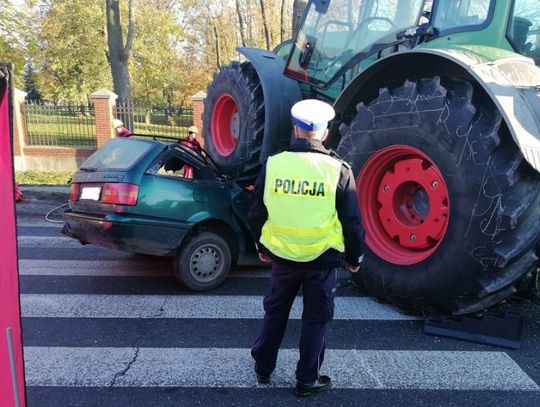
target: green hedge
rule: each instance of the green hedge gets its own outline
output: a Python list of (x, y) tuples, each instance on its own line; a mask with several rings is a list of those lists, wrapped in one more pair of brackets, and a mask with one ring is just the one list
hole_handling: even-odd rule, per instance
[(21, 185), (67, 185), (73, 175), (74, 171), (16, 171), (15, 177), (17, 182)]

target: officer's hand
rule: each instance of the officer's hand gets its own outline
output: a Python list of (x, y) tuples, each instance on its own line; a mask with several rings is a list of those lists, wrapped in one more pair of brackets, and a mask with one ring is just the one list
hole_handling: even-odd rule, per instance
[(272, 260), (267, 254), (263, 253), (260, 253), (259, 251), (259, 258), (262, 262), (270, 264), (271, 262), (272, 264)]
[(346, 267), (345, 267), (348, 272), (355, 273), (359, 271), (360, 265), (356, 266), (353, 266), (347, 263), (346, 262)]

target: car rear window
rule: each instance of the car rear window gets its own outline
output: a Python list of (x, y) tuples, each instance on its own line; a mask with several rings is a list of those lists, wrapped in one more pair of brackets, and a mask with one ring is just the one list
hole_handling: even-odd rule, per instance
[(93, 171), (114, 170), (127, 170), (132, 166), (148, 151), (152, 148), (152, 144), (146, 141), (129, 138), (118, 138), (110, 141), (104, 145), (95, 152), (85, 161), (80, 168)]

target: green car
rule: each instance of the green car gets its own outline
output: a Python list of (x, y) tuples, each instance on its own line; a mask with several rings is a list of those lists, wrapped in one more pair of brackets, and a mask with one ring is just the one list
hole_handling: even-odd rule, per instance
[(142, 254), (174, 257), (174, 272), (181, 282), (189, 288), (199, 291), (209, 290), (221, 284), (226, 277), (232, 264), (250, 264), (256, 256), (256, 248), (246, 220), (247, 211), (251, 197), (250, 193), (222, 174), (212, 160), (177, 142), (170, 143), (162, 141), (130, 137), (113, 139), (92, 154), (74, 175), (71, 183), (70, 208), (64, 212), (64, 225), (61, 233), (78, 240), (83, 244), (92, 244), (118, 250)]

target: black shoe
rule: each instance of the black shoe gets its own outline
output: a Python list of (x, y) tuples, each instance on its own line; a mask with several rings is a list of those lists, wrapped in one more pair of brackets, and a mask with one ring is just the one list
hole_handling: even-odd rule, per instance
[(331, 380), (329, 376), (319, 376), (319, 378), (311, 383), (304, 383), (298, 380), (295, 389), (295, 394), (299, 397), (305, 397), (309, 396), (313, 394), (319, 393), (324, 391), (331, 387)]
[(263, 375), (256, 373), (257, 382), (260, 384), (265, 384), (263, 385), (270, 384), (270, 379), (271, 379), (270, 375)]

